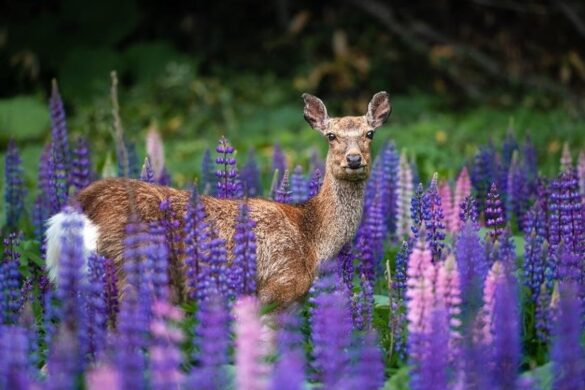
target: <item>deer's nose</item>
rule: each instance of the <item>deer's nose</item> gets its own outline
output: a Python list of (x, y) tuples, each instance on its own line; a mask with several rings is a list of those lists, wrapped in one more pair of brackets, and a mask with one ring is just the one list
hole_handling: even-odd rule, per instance
[(361, 167), (361, 155), (357, 154), (348, 154), (346, 157), (347, 162), (350, 169), (357, 169)]

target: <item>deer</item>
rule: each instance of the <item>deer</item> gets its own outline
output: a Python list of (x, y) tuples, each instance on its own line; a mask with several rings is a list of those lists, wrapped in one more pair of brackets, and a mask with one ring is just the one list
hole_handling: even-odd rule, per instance
[[(374, 94), (363, 116), (330, 117), (322, 100), (310, 94), (303, 94), (305, 121), (326, 139), (329, 145), (321, 189), (312, 199), (297, 205), (285, 204), (262, 198), (247, 198), (250, 218), (255, 222), (257, 269), (257, 295), (261, 303), (285, 307), (301, 299), (308, 291), (322, 262), (335, 257), (344, 245), (353, 239), (362, 218), (365, 184), (372, 166), (371, 146), (376, 130), (386, 122), (392, 110), (388, 92), (383, 91)], [(84, 250), (89, 253), (94, 251), (114, 261), (118, 274), (122, 273), (125, 229), (132, 212), (144, 223), (160, 221), (163, 216), (159, 206), (162, 200), (170, 200), (170, 206), (176, 215), (184, 216), (192, 194), (187, 191), (127, 178), (108, 178), (94, 182), (77, 194), (74, 200), (82, 211), (83, 226), (82, 231)], [(207, 221), (227, 244), (227, 249), (232, 248), (236, 221), (242, 200), (222, 199), (206, 196), (199, 196), (205, 208)], [(48, 219), (46, 238), (47, 248), (46, 264), (50, 281), (57, 283), (59, 261), (61, 226), (66, 217), (63, 211)], [(181, 258), (173, 258), (169, 263), (180, 271), (170, 275), (171, 284), (180, 291), (184, 282), (181, 272)]]

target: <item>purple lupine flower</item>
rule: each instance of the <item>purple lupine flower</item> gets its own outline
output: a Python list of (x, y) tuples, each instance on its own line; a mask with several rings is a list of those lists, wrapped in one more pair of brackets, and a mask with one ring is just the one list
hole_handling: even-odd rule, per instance
[(20, 255), (16, 249), (20, 244), (20, 236), (15, 233), (11, 233), (3, 240), (4, 248), (3, 260), (0, 264), (0, 324), (15, 324), (17, 320), (20, 308), (19, 299), (21, 295), (20, 290), (22, 276), (20, 272)]
[(344, 245), (341, 249), (337, 256), (338, 274), (341, 279), (346, 287), (349, 295), (351, 295), (353, 291), (354, 267), (353, 260), (354, 262), (354, 257), (352, 244), (351, 242)]
[(362, 274), (360, 280), (361, 281), (359, 293), (354, 297), (354, 301), (352, 303), (352, 313), (354, 328), (360, 330), (371, 329), (372, 325), (374, 298), (374, 293), (373, 282), (369, 280)]
[(280, 186), (284, 173), (287, 169), (286, 157), (281, 148), (279, 144), (275, 144), (273, 149), (272, 164), (272, 171), (278, 171), (278, 175), (275, 187), (276, 189)]
[(233, 256), (233, 262), (231, 267), (232, 281), (232, 289), (237, 296), (244, 295), (253, 295), (256, 291), (256, 235), (254, 231), (256, 223), (250, 218), (248, 205), (244, 202), (240, 207), (240, 212), (235, 225)]
[(29, 341), (26, 329), (19, 326), (10, 326), (0, 325), (0, 388), (5, 389), (28, 389), (32, 387), (29, 362), (27, 357), (29, 346)]
[(217, 195), (217, 183), (218, 183), (215, 172), (213, 159), (212, 159), (210, 150), (206, 149), (204, 153), (201, 165), (201, 190), (206, 194), (213, 195)]
[(377, 341), (378, 337), (374, 330), (369, 330), (364, 336), (359, 338), (354, 349), (356, 348), (354, 362), (348, 375), (344, 380), (344, 388), (355, 390), (374, 390), (382, 388), (384, 384), (384, 363), (382, 353)]
[(292, 193), (290, 187), (289, 179), (289, 175), (288, 171), (285, 171), (280, 181), (280, 184), (276, 190), (274, 194), (274, 201), (282, 203), (292, 203)]
[(211, 292), (204, 300), (200, 302), (197, 314), (197, 325), (195, 329), (195, 337), (194, 344), (199, 347), (199, 353), (194, 357), (199, 363), (199, 367), (195, 368), (189, 380), (190, 385), (194, 388), (217, 389), (225, 388), (227, 384), (227, 377), (223, 367), (230, 361), (228, 355), (230, 343), (229, 339), (230, 333), (230, 316), (228, 306), (226, 300), (215, 292)]
[(410, 256), (412, 249), (412, 243), (407, 241), (403, 241), (399, 250), (396, 256), (395, 264), (395, 268), (392, 289), (397, 292), (397, 296), (400, 300), (404, 300), (404, 294), (406, 290), (407, 282), (407, 270), (408, 260)]
[(79, 354), (80, 346), (75, 334), (64, 323), (59, 328), (54, 342), (48, 352), (47, 365), (47, 380), (45, 385), (47, 389), (52, 390), (71, 389), (75, 388), (75, 384), (82, 372), (80, 361), (82, 355)]
[(468, 221), (473, 223), (477, 223), (479, 219), (479, 213), (476, 204), (475, 198), (471, 195), (468, 195), (460, 205), (460, 211), (459, 215), (460, 223), (459, 227), (461, 228)]
[(92, 356), (97, 357), (105, 348), (107, 324), (106, 299), (105, 289), (106, 283), (105, 258), (96, 254), (91, 254), (88, 258), (88, 275), (87, 282), (84, 286), (85, 301), (87, 313), (87, 325), (88, 351)]
[(548, 241), (550, 245), (551, 253), (554, 253), (563, 241), (573, 253), (578, 254), (585, 252), (585, 224), (583, 220), (584, 210), (583, 201), (579, 192), (578, 183), (574, 170), (570, 170), (561, 174), (558, 179), (554, 180), (551, 185), (550, 201), (548, 205), (549, 211), (549, 234)]
[(524, 228), (524, 218), (529, 206), (529, 191), (527, 179), (527, 174), (524, 168), (520, 163), (519, 158), (517, 153), (514, 154), (508, 173), (508, 193), (506, 206), (507, 215), (516, 217), (517, 224), (522, 232)]
[(183, 340), (183, 335), (177, 324), (183, 319), (183, 312), (166, 301), (162, 300), (155, 300), (153, 307), (153, 318), (150, 325), (150, 329), (153, 340), (149, 350), (151, 378), (152, 390), (167, 390), (180, 388), (183, 384), (184, 379), (184, 375), (181, 370), (181, 366), (182, 360), (179, 345)]
[(321, 188), (322, 182), (322, 176), (321, 172), (317, 167), (313, 172), (310, 181), (308, 185), (309, 194), (308, 195), (308, 199), (312, 198), (318, 194)]
[(496, 242), (499, 237), (504, 231), (504, 227), (506, 226), (506, 222), (503, 208), (499, 193), (495, 183), (493, 183), (486, 198), (485, 221), (486, 226), (489, 230), (489, 236), (492, 242)]
[(317, 374), (317, 379), (323, 384), (324, 388), (336, 388), (341, 379), (339, 373), (344, 372), (348, 362), (346, 351), (350, 344), (351, 320), (350, 314), (345, 293), (337, 287), (341, 283), (338, 276), (331, 268), (332, 264), (325, 262), (322, 267), (321, 273), (311, 288), (311, 300), (313, 304), (310, 319), (312, 333), (313, 355), (314, 359), (313, 366)]
[(492, 327), (493, 331), (493, 360), (494, 364), (492, 377), (496, 388), (513, 388), (517, 378), (517, 375), (520, 364), (521, 351), (520, 318), (520, 311), (518, 294), (516, 290), (516, 284), (513, 276), (508, 276), (503, 279), (503, 283), (499, 284), (496, 289), (494, 307), (494, 315)]
[(546, 238), (546, 226), (545, 228), (546, 219), (540, 203), (536, 202), (528, 212), (526, 216), (524, 237), (525, 241), (524, 272), (524, 283), (529, 289), (531, 299), (536, 303), (542, 283), (544, 282), (545, 268), (545, 263), (547, 254), (547, 250), (545, 242)]
[(421, 229), (423, 220), (422, 205), (422, 201), (424, 194), (424, 190), (421, 182), (419, 184), (416, 191), (412, 199), (410, 210), (411, 214), (411, 218), (412, 224), (411, 228), (414, 239), (418, 238), (419, 232)]
[(522, 150), (523, 160), (522, 166), (523, 165), (527, 174), (528, 182), (533, 185), (538, 176), (538, 168), (537, 164), (538, 158), (536, 149), (530, 137), (527, 136), (523, 144)]
[(118, 290), (116, 268), (113, 260), (105, 257), (103, 266), (104, 268), (104, 295), (106, 316), (112, 328), (114, 327), (116, 322), (115, 320), (119, 310), (119, 304), (118, 299), (119, 295)]
[(388, 142), (384, 147), (381, 157), (382, 159), (382, 174), (380, 178), (381, 182), (381, 186), (378, 190), (382, 198), (383, 212), (385, 217), (386, 227), (386, 231), (392, 233), (396, 233), (396, 223), (398, 202), (399, 168), (400, 157), (393, 142)]
[(186, 274), (186, 279), (187, 295), (194, 300), (198, 293), (198, 287), (199, 275), (202, 265), (206, 258), (206, 254), (208, 250), (208, 245), (210, 238), (210, 229), (205, 219), (206, 215), (204, 205), (199, 199), (197, 190), (194, 186), (191, 190), (190, 202), (187, 206), (187, 210), (185, 215), (184, 234), (184, 243)]
[(387, 226), (385, 222), (384, 211), (384, 207), (382, 203), (382, 198), (380, 192), (376, 194), (370, 205), (364, 211), (361, 224), (356, 235), (356, 248), (358, 256), (361, 260), (360, 265), (360, 272), (364, 274), (370, 281), (374, 282), (378, 269), (378, 264), (384, 254), (384, 241), (387, 235)]
[(438, 192), (437, 181), (437, 174), (435, 173), (428, 190), (422, 197), (422, 204), (421, 206), (426, 235), (426, 239), (428, 240), (433, 256), (433, 261), (436, 262), (442, 260), (442, 252), (444, 248), (445, 230), (445, 220), (441, 203), (441, 199)]
[(581, 309), (581, 305), (578, 299), (578, 287), (574, 284), (569, 282), (565, 282), (560, 285), (559, 292), (558, 315), (556, 321), (554, 321), (554, 333), (551, 354), (551, 359), (553, 363), (553, 387), (556, 389), (581, 389), (585, 388), (585, 351), (581, 345), (582, 325), (582, 321), (580, 317)]
[(449, 366), (449, 359), (445, 359), (445, 355), (449, 356), (449, 327), (448, 320), (449, 316), (445, 307), (440, 305), (430, 309), (429, 333), (426, 333), (422, 336), (424, 341), (424, 350), (417, 367), (418, 369), (412, 373), (410, 382), (412, 390), (423, 389), (439, 390), (448, 388), (448, 378), (447, 374)]
[(155, 125), (152, 125), (149, 130), (146, 137), (146, 153), (150, 161), (152, 168), (155, 181), (159, 183), (165, 169), (165, 164), (164, 147), (163, 143), (162, 138)]
[(359, 273), (364, 275), (369, 280), (374, 281), (376, 277), (377, 265), (376, 261), (377, 257), (374, 251), (377, 249), (372, 244), (371, 234), (372, 226), (367, 223), (362, 223), (356, 235), (355, 250), (356, 257), (359, 259)]
[(199, 266), (196, 296), (198, 300), (204, 300), (209, 293), (216, 292), (223, 297), (230, 297), (232, 294), (229, 272), (226, 245), (225, 240), (218, 238), (216, 233), (212, 231), (208, 236), (206, 244), (207, 248), (204, 260)]
[(310, 169), (314, 172), (315, 170), (319, 170), (321, 172), (325, 172), (325, 161), (320, 158), (318, 151), (316, 148), (312, 148), (310, 155)]
[(453, 230), (453, 232), (458, 232), (464, 224), (463, 220), (460, 217), (459, 210), (463, 209), (463, 205), (467, 198), (471, 196), (471, 181), (466, 167), (463, 167), (456, 181), (454, 194), (453, 201), (453, 212), (451, 216), (451, 227)]
[(279, 359), (275, 364), (270, 380), (269, 389), (274, 390), (300, 390), (304, 388), (305, 373), (304, 368), (305, 360), (303, 350), (303, 338), (300, 329), (300, 324), (298, 310), (294, 310), (294, 312), (285, 312), (279, 316), (280, 327), (277, 336), (277, 346)]
[(410, 208), (412, 201), (414, 191), (412, 177), (412, 171), (405, 152), (403, 152), (400, 157), (398, 173), (397, 202), (397, 214), (396, 221), (397, 227), (396, 232), (397, 236), (402, 238), (410, 236), (412, 232), (411, 228), (412, 224), (410, 212)]
[(222, 136), (219, 141), (216, 151), (219, 154), (215, 161), (217, 165), (216, 175), (217, 179), (217, 196), (220, 198), (229, 199), (233, 199), (237, 198), (240, 191), (240, 184), (237, 180), (238, 176), (236, 165), (236, 160), (233, 156), (235, 150), (226, 138)]
[(52, 188), (49, 194), (49, 201), (51, 205), (51, 215), (52, 215), (58, 212), (66, 205), (68, 197), (68, 173), (62, 160), (59, 160), (60, 157), (56, 155), (55, 145), (51, 144), (50, 156), (48, 161), (50, 172), (50, 184)]
[(579, 183), (580, 192), (583, 198), (585, 199), (585, 150), (584, 150), (580, 152), (578, 161), (577, 166), (577, 171)]
[(170, 293), (169, 288), (169, 242), (165, 227), (163, 225), (156, 223), (151, 223), (150, 228), (150, 245), (151, 247), (150, 256), (152, 260), (152, 286), (155, 299), (165, 302), (169, 300)]
[(6, 219), (6, 223), (9, 230), (16, 229), (21, 214), (24, 208), (24, 199), (26, 195), (26, 191), (24, 187), (23, 172), (19, 151), (14, 140), (9, 140), (5, 158), (5, 191), (4, 195), (5, 201)]
[(434, 304), (434, 293), (435, 267), (432, 261), (432, 253), (429, 246), (420, 238), (409, 257), (407, 275), (408, 276), (406, 293), (407, 305), (408, 335), (408, 341), (409, 363), (413, 369), (412, 373), (413, 378), (420, 376), (421, 363), (425, 356), (427, 336), (431, 331), (431, 315)]
[(155, 174), (149, 157), (147, 156), (146, 156), (143, 164), (140, 176), (140, 180), (141, 180), (148, 183), (155, 183)]
[(483, 281), (488, 271), (488, 266), (485, 247), (479, 235), (479, 229), (476, 223), (469, 221), (464, 224), (455, 243), (455, 251), (456, 261), (460, 277), (460, 282), (464, 306), (476, 308), (481, 304), (481, 295), (483, 288)]
[(548, 343), (551, 331), (551, 293), (545, 282), (540, 286), (535, 308), (535, 323), (536, 335), (541, 342)]
[(477, 200), (479, 209), (484, 209), (485, 207), (486, 196), (490, 188), (491, 184), (495, 182), (498, 170), (496, 158), (496, 153), (492, 145), (488, 145), (480, 148), (475, 157), (471, 172), (471, 180), (472, 184), (475, 189), (478, 196)]
[(247, 160), (246, 163), (241, 170), (241, 177), (244, 187), (244, 191), (247, 197), (257, 197), (262, 195), (263, 191), (261, 180), (260, 170), (259, 170), (255, 155), (255, 150), (252, 148), (248, 150)]
[(255, 296), (244, 296), (237, 299), (234, 305), (235, 327), (235, 358), (236, 374), (235, 376), (236, 388), (242, 389), (259, 390), (266, 388), (267, 372), (267, 368), (263, 360), (266, 354), (265, 347), (262, 341), (263, 333), (262, 325), (259, 315), (259, 302)]
[(291, 198), (291, 202), (295, 204), (301, 203), (308, 199), (308, 183), (304, 176), (303, 172), (302, 167), (298, 165), (295, 168), (290, 178), (290, 188), (292, 193)]
[(93, 179), (89, 146), (86, 138), (82, 137), (78, 137), (73, 152), (73, 157), (71, 165), (71, 183), (74, 188), (74, 192), (77, 193), (89, 185)]
[(55, 165), (64, 171), (65, 179), (65, 188), (68, 188), (68, 176), (70, 171), (71, 153), (68, 136), (68, 130), (66, 120), (66, 115), (63, 102), (60, 94), (56, 80), (53, 80), (51, 94), (49, 104), (51, 124), (52, 129), (51, 134), (51, 152)]

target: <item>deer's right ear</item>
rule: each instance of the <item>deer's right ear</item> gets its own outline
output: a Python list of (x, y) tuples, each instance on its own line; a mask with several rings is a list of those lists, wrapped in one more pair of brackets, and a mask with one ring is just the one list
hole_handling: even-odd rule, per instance
[(328, 126), (328, 120), (329, 120), (326, 108), (323, 102), (318, 98), (309, 94), (305, 93), (302, 96), (304, 103), (304, 118), (310, 125), (314, 129), (320, 131), (324, 133)]

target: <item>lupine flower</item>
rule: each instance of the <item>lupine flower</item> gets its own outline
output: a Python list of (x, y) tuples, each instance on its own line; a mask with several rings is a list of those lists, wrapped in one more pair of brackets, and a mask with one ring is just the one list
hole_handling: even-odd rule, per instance
[(504, 232), (504, 228), (506, 224), (502, 203), (500, 199), (500, 195), (496, 186), (495, 183), (493, 183), (487, 196), (485, 212), (485, 222), (486, 226), (489, 230), (489, 235), (492, 242), (496, 241), (500, 235)]
[(122, 390), (120, 375), (118, 369), (114, 368), (110, 363), (105, 365), (101, 365), (94, 369), (89, 372), (86, 376), (86, 386), (88, 390), (100, 390), (104, 389), (113, 390)]
[(308, 186), (309, 190), (308, 199), (310, 199), (319, 193), (322, 183), (322, 177), (321, 172), (317, 167), (313, 172)]
[(468, 172), (466, 167), (463, 167), (457, 179), (455, 186), (453, 201), (453, 211), (451, 215), (451, 228), (453, 232), (459, 231), (463, 224), (459, 214), (459, 210), (461, 209), (463, 204), (467, 198), (471, 195), (471, 183)]
[(141, 180), (148, 183), (155, 183), (155, 174), (149, 157), (147, 156), (146, 156), (143, 164), (140, 176), (140, 180)]
[(579, 193), (578, 183), (574, 170), (562, 173), (559, 178), (553, 181), (551, 185), (550, 199), (548, 204), (549, 214), (549, 234), (548, 241), (550, 245), (551, 254), (555, 252), (560, 244), (564, 241), (570, 250), (576, 254), (582, 253), (585, 249), (585, 228), (583, 220), (583, 202)]
[(290, 179), (291, 198), (291, 202), (295, 204), (301, 203), (308, 199), (308, 184), (303, 174), (302, 166), (296, 166)]
[[(445, 227), (448, 232), (454, 232), (452, 225), (451, 227), (452, 215), (454, 210), (453, 199), (449, 183), (446, 181), (440, 184), (438, 191), (441, 202), (441, 205), (444, 213)], [(456, 210), (458, 214), (458, 206)]]
[(272, 171), (278, 171), (278, 175), (275, 187), (276, 189), (280, 186), (284, 173), (287, 169), (287, 165), (286, 158), (279, 144), (275, 144), (273, 149), (272, 164)]
[(280, 184), (276, 190), (274, 196), (274, 200), (281, 203), (291, 203), (292, 199), (292, 193), (290, 189), (289, 176), (288, 171), (285, 171), (282, 177), (281, 176)]
[(228, 297), (232, 294), (226, 248), (224, 240), (217, 237), (216, 233), (212, 232), (209, 236), (206, 243), (207, 249), (207, 254), (204, 261), (200, 266), (198, 275), (196, 296), (198, 300), (205, 299), (207, 295), (215, 291), (224, 297)]
[[(359, 258), (363, 260), (360, 265), (363, 272), (369, 280), (374, 281), (377, 270), (377, 265), (384, 255), (384, 241), (388, 232), (384, 216), (384, 209), (383, 200), (380, 192), (377, 192), (374, 197), (370, 205), (364, 211), (361, 224), (356, 235), (356, 247)], [(366, 252), (371, 252), (372, 256), (367, 255)]]
[(563, 145), (560, 161), (560, 172), (568, 172), (572, 170), (573, 170), (573, 165), (571, 153), (568, 142), (565, 142)]
[(479, 209), (484, 209), (485, 207), (486, 196), (491, 186), (496, 180), (498, 170), (496, 160), (496, 153), (491, 144), (487, 146), (481, 147), (475, 157), (474, 163), (471, 172), (471, 181), (475, 189), (478, 196), (477, 200)]
[(529, 136), (525, 139), (522, 150), (523, 160), (522, 166), (523, 165), (527, 175), (527, 179), (532, 192), (534, 190), (533, 186), (538, 176), (537, 158), (537, 154), (536, 149), (532, 141)]
[(317, 149), (316, 148), (312, 148), (310, 156), (310, 168), (313, 172), (318, 169), (321, 173), (325, 171), (325, 161), (323, 161), (320, 157)]
[(240, 389), (258, 390), (267, 388), (267, 368), (263, 360), (266, 353), (265, 347), (262, 343), (262, 324), (259, 317), (259, 303), (256, 297), (252, 296), (245, 296), (237, 299), (234, 306), (236, 346), (235, 353), (236, 377), (235, 375), (236, 387)]
[(355, 390), (374, 390), (382, 388), (384, 384), (384, 364), (382, 354), (377, 343), (377, 335), (375, 331), (369, 330), (363, 337), (359, 337), (354, 348), (355, 352), (354, 362), (349, 373), (348, 377), (344, 379), (344, 388)]
[(312, 333), (313, 355), (314, 359), (313, 366), (317, 373), (317, 379), (323, 384), (324, 388), (336, 388), (341, 380), (339, 373), (344, 372), (348, 362), (346, 351), (350, 344), (351, 319), (345, 294), (337, 287), (340, 283), (337, 274), (330, 269), (331, 265), (324, 263), (320, 274), (310, 291), (313, 305), (310, 320)]
[(186, 274), (186, 280), (187, 294), (192, 300), (197, 296), (198, 288), (199, 274), (203, 263), (206, 259), (210, 237), (210, 228), (205, 220), (206, 214), (204, 206), (199, 200), (197, 190), (194, 186), (191, 190), (190, 202), (187, 206), (185, 217), (184, 232), (184, 243)]
[(580, 152), (578, 161), (577, 166), (577, 171), (579, 180), (579, 184), (580, 192), (583, 198), (585, 198), (585, 150), (584, 150)]
[(434, 389), (439, 390), (448, 388), (448, 365), (449, 360), (444, 357), (449, 355), (449, 330), (448, 319), (449, 317), (446, 308), (440, 304), (433, 308), (428, 308), (431, 310), (429, 322), (429, 331), (422, 336), (425, 348), (416, 368), (412, 374), (410, 383), (413, 390), (422, 389)]
[(539, 340), (544, 343), (548, 343), (551, 330), (551, 312), (550, 308), (551, 302), (551, 295), (550, 290), (545, 282), (540, 286), (535, 309), (535, 324), (536, 334)]
[(558, 317), (554, 323), (554, 335), (551, 353), (551, 357), (553, 364), (553, 387), (556, 389), (581, 389), (585, 388), (585, 352), (581, 345), (582, 321), (579, 314), (582, 310), (581, 305), (578, 299), (578, 290), (576, 284), (564, 282), (560, 286), (560, 296), (558, 310)]
[(62, 170), (65, 176), (65, 188), (68, 188), (68, 180), (71, 158), (71, 153), (68, 136), (68, 131), (64, 106), (62, 99), (60, 95), (56, 80), (52, 80), (52, 89), (49, 104), (51, 124), (51, 146), (54, 163), (58, 170)]
[(6, 220), (6, 224), (10, 230), (15, 230), (24, 207), (24, 202), (26, 191), (24, 187), (23, 172), (19, 151), (14, 140), (9, 140), (5, 158), (5, 191), (4, 196), (5, 200)]
[(152, 389), (157, 390), (176, 389), (182, 386), (184, 379), (184, 375), (181, 370), (181, 352), (179, 345), (183, 340), (183, 335), (181, 331), (178, 327), (178, 322), (183, 319), (183, 315), (182, 311), (163, 300), (156, 300), (153, 305), (153, 319), (150, 325), (150, 329), (153, 340), (149, 350)]
[(169, 288), (169, 251), (168, 247), (169, 243), (168, 237), (165, 233), (165, 227), (157, 223), (151, 223), (150, 228), (150, 256), (152, 267), (150, 270), (145, 270), (145, 275), (149, 271), (152, 273), (151, 278), (153, 293), (155, 299), (164, 302), (168, 301), (170, 293)]
[(438, 192), (437, 181), (437, 174), (435, 173), (428, 190), (423, 196), (422, 201), (422, 215), (425, 228), (426, 236), (433, 254), (433, 261), (436, 262), (441, 260), (444, 246), (445, 232), (445, 220), (441, 203), (441, 199)]
[(477, 225), (468, 220), (462, 228), (457, 238), (455, 245), (455, 255), (460, 279), (461, 293), (465, 306), (477, 308), (481, 302), (481, 295), (483, 288), (483, 281), (488, 271), (488, 265), (486, 255), (485, 247), (479, 236), (479, 230)]
[(479, 213), (476, 204), (475, 198), (472, 195), (468, 195), (460, 206), (459, 218), (460, 222), (460, 228), (469, 221), (473, 223), (477, 223), (479, 219)]
[(354, 328), (362, 330), (367, 329), (371, 329), (373, 315), (374, 297), (374, 291), (372, 282), (363, 275), (361, 277), (361, 283), (359, 293), (354, 297), (354, 301), (352, 303), (352, 315), (354, 323)]
[(230, 317), (226, 300), (215, 292), (208, 294), (205, 300), (201, 301), (199, 307), (197, 314), (197, 325), (195, 331), (195, 337), (194, 344), (199, 347), (199, 352), (195, 357), (199, 363), (199, 367), (195, 368), (190, 380), (190, 385), (195, 388), (216, 389), (221, 389), (226, 387), (227, 383), (227, 377), (224, 371), (224, 365), (228, 364), (228, 356), (230, 328)]
[(449, 337), (449, 357), (451, 362), (455, 362), (459, 360), (462, 340), (461, 331), (461, 309), (462, 301), (459, 274), (454, 256), (450, 254), (444, 262), (437, 264), (435, 292), (435, 299), (437, 303), (437, 307), (444, 307), (448, 317)]
[(392, 288), (397, 292), (397, 296), (402, 300), (404, 298), (404, 294), (406, 290), (407, 282), (407, 270), (408, 260), (410, 256), (412, 249), (412, 245), (407, 241), (403, 241), (399, 250), (396, 256), (395, 264), (395, 268)]
[(481, 327), (482, 325), (481, 334), (481, 339), (486, 345), (490, 345), (493, 341), (492, 331), (491, 327), (494, 321), (494, 317), (496, 294), (497, 287), (504, 282), (502, 282), (505, 277), (503, 264), (497, 260), (488, 272), (484, 285), (483, 296), (483, 301), (484, 303), (481, 314)]
[(509, 216), (515, 215), (519, 228), (523, 230), (524, 217), (529, 207), (529, 191), (527, 179), (527, 174), (523, 166), (520, 165), (518, 154), (515, 153), (511, 163), (508, 175), (508, 190), (507, 205), (506, 209)]
[(539, 293), (540, 287), (544, 281), (546, 255), (547, 251), (545, 243), (546, 237), (545, 225), (546, 221), (541, 205), (537, 201), (526, 215), (525, 232), (524, 282), (529, 289), (531, 294), (531, 299), (536, 303)]
[(410, 211), (411, 211), (411, 218), (412, 224), (411, 228), (414, 238), (418, 238), (419, 232), (422, 226), (423, 219), (422, 206), (422, 200), (424, 193), (422, 183), (419, 183), (416, 191), (412, 199)]
[(71, 169), (71, 183), (74, 187), (76, 192), (78, 192), (89, 185), (93, 179), (93, 174), (91, 166), (90, 152), (88, 143), (86, 138), (82, 137), (78, 137), (73, 152), (73, 157)]
[(305, 379), (304, 366), (305, 360), (303, 350), (303, 339), (300, 330), (300, 323), (298, 310), (293, 310), (295, 311), (282, 313), (279, 318), (280, 326), (277, 337), (277, 348), (280, 359), (275, 363), (270, 382), (269, 389), (274, 390), (300, 390), (304, 388), (303, 383)]
[(12, 326), (0, 325), (0, 388), (5, 389), (27, 389), (31, 388), (30, 368), (27, 359), (29, 341), (27, 338), (27, 333), (24, 328), (17, 326)]
[(253, 295), (256, 291), (256, 236), (254, 231), (255, 223), (250, 217), (249, 212), (248, 205), (244, 202), (240, 207), (240, 212), (235, 227), (233, 257), (233, 262), (231, 266), (232, 282), (232, 288), (237, 296), (242, 295)]
[(84, 287), (85, 300), (87, 313), (87, 320), (88, 352), (94, 356), (98, 356), (105, 348), (107, 324), (106, 299), (106, 295), (105, 291), (106, 281), (105, 258), (96, 254), (91, 254), (88, 258), (88, 275), (87, 282)]
[(20, 237), (15, 233), (11, 233), (3, 240), (4, 248), (3, 260), (0, 264), (0, 324), (15, 324), (17, 319), (20, 308), (19, 299), (20, 295), (21, 276), (19, 268), (20, 266), (20, 255), (16, 249), (20, 243)]
[(201, 190), (206, 194), (213, 195), (217, 195), (217, 180), (214, 168), (214, 163), (209, 149), (206, 149), (204, 153), (201, 165), (201, 182), (202, 186)]
[(519, 147), (518, 143), (513, 133), (513, 128), (510, 127), (507, 132), (504, 141), (502, 145), (502, 162), (507, 171), (513, 159), (514, 152), (515, 153), (518, 151)]
[(412, 171), (405, 152), (402, 152), (400, 158), (398, 178), (397, 213), (397, 237), (404, 237), (412, 234), (411, 225), (412, 225), (410, 212), (410, 208), (412, 201), (414, 189), (413, 190)]
[(146, 153), (151, 163), (155, 181), (159, 181), (163, 174), (165, 167), (164, 145), (160, 134), (154, 124), (150, 128), (146, 137)]
[(425, 352), (426, 335), (430, 333), (431, 319), (431, 314), (434, 303), (434, 292), (435, 268), (432, 262), (432, 253), (429, 246), (421, 239), (419, 239), (410, 256), (408, 263), (406, 296), (407, 300), (408, 338), (408, 351), (414, 371), (420, 373), (420, 364)]
[(386, 226), (386, 231), (392, 233), (396, 232), (396, 223), (398, 202), (399, 166), (400, 157), (393, 142), (388, 142), (383, 149), (381, 157), (382, 159), (382, 174), (380, 178), (382, 184), (378, 190), (380, 192), (382, 200), (383, 212), (385, 216)]
[(82, 370), (79, 360), (81, 356), (79, 352), (80, 348), (79, 341), (76, 336), (64, 323), (60, 325), (56, 338), (48, 353), (47, 368), (48, 373), (45, 388), (50, 390), (71, 389), (75, 388), (75, 384)]
[(249, 149), (246, 163), (241, 170), (241, 177), (245, 192), (246, 196), (251, 197), (257, 197), (262, 195), (263, 191), (261, 180), (260, 173), (257, 162), (255, 156), (255, 152), (253, 148)]
[(219, 198), (230, 199), (234, 199), (239, 197), (241, 190), (239, 187), (238, 178), (238, 174), (236, 166), (236, 159), (232, 156), (235, 150), (226, 138), (222, 136), (216, 149), (218, 156), (215, 161), (217, 165), (217, 169), (216, 173), (217, 179), (217, 195)]
[(106, 314), (111, 326), (114, 327), (119, 309), (119, 304), (118, 299), (119, 295), (117, 281), (116, 268), (113, 260), (106, 258), (104, 260), (104, 294)]

